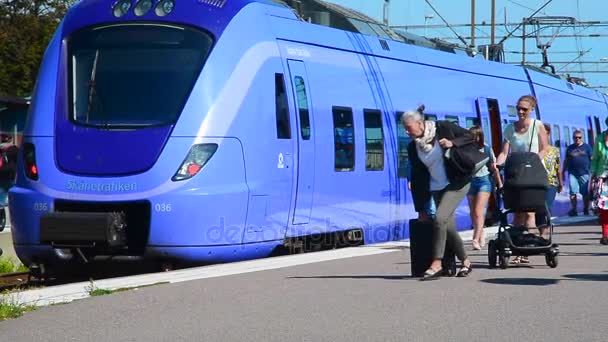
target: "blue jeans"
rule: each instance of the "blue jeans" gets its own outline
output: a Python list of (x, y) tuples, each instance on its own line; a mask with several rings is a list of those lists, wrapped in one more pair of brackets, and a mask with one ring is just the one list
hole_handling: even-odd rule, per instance
[[(552, 185), (550, 185), (546, 193), (545, 201), (548, 209), (551, 211), (557, 192), (557, 187)], [(541, 226), (549, 224), (548, 223), (548, 218), (551, 212), (547, 213), (543, 211), (536, 214), (535, 221), (537, 227)]]
[(570, 195), (575, 195), (580, 193), (584, 198), (588, 198), (588, 191), (590, 175), (588, 174), (583, 175), (579, 176), (575, 176), (571, 174), (568, 174)]

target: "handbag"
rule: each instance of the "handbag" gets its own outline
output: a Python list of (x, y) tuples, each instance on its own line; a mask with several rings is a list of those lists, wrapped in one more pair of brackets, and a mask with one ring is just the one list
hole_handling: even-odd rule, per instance
[(465, 177), (469, 177), (477, 173), (482, 168), (486, 166), (489, 160), (489, 156), (487, 153), (480, 151), (476, 143), (469, 144), (447, 149), (444, 154), (447, 164), (449, 164), (456, 173), (456, 176)]

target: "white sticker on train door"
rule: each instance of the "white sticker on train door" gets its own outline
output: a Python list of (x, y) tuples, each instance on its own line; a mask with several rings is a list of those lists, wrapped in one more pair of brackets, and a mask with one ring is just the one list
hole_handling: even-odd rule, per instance
[(284, 167), (285, 169), (284, 158), (284, 157), (282, 153), (279, 153), (278, 160), (277, 168), (283, 169)]

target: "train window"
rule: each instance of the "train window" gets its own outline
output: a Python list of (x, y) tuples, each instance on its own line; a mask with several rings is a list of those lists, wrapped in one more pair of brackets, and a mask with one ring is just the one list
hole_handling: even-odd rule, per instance
[(471, 127), (479, 124), (479, 119), (475, 117), (466, 117), (466, 128), (470, 128)]
[(333, 107), (332, 110), (333, 115), (334, 131), (335, 161), (335, 171), (354, 171), (355, 153), (354, 128), (352, 110), (351, 108), (337, 107)]
[(291, 131), (290, 124), (288, 107), (287, 102), (287, 95), (285, 89), (284, 77), (283, 74), (277, 73), (275, 75), (275, 96), (276, 116), (277, 138), (280, 139), (291, 139)]
[(407, 145), (411, 142), (411, 138), (407, 134), (403, 125), (401, 118), (404, 112), (397, 112), (396, 119), (397, 123), (398, 141), (398, 172), (399, 178), (408, 178), (408, 156)]
[(483, 120), (482, 127), (483, 132), (484, 136), (484, 139), (487, 139), (487, 141), (491, 141), (490, 129), (490, 125), (489, 118), (487, 117), (483, 117), (482, 120)]
[(140, 25), (130, 25), (87, 28), (74, 33), (67, 42), (69, 82), (68, 83), (70, 120), (81, 125), (100, 127), (108, 129), (138, 128), (169, 125), (176, 122), (193, 88), (213, 44), (213, 39), (209, 34), (189, 27), (150, 24)]
[(306, 91), (306, 87), (303, 78), (300, 76), (295, 76), (294, 80), (296, 89), (298, 110), (299, 114), (300, 124), (301, 136), (303, 140), (310, 140), (310, 127), (309, 112), (307, 96)]
[(516, 106), (511, 105), (507, 105), (508, 115), (508, 116), (513, 117), (517, 116), (517, 111)]
[(596, 136), (600, 134), (601, 134), (601, 124), (599, 118), (600, 117), (594, 116), (595, 128)]
[(565, 147), (568, 147), (571, 143), (570, 128), (568, 127), (564, 127), (564, 133)]
[(366, 171), (380, 171), (384, 169), (384, 141), (382, 123), (382, 115), (380, 111), (376, 110), (364, 110), (364, 120), (366, 144)]
[(445, 120), (453, 123), (457, 125), (459, 125), (459, 118), (456, 116), (450, 115), (446, 115), (445, 118)]
[(437, 115), (431, 114), (424, 114), (425, 118), (425, 120), (433, 121), (437, 121)]
[[(552, 145), (553, 147), (553, 134), (550, 134), (548, 137), (548, 141), (549, 145)], [(544, 122), (544, 124), (549, 126), (549, 128), (551, 128), (551, 124)]]
[(558, 148), (561, 148), (561, 138), (560, 136), (561, 134), (559, 125), (553, 125), (553, 131), (552, 131), (554, 146)]

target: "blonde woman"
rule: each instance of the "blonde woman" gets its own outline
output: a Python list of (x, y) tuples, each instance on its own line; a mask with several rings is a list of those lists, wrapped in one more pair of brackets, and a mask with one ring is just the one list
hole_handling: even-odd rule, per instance
[[(503, 165), (510, 152), (533, 152), (538, 154), (542, 161), (549, 150), (547, 134), (543, 123), (539, 120), (533, 119), (532, 114), (537, 106), (537, 101), (535, 97), (531, 95), (526, 95), (519, 98), (516, 109), (517, 109), (518, 121), (507, 125), (504, 130), (503, 135), (503, 147), (501, 152), (497, 158), (497, 165)], [(535, 229), (536, 221), (534, 212), (522, 212), (520, 213), (514, 213), (513, 225), (518, 226), (524, 226), (530, 229)], [(515, 257), (512, 263), (529, 263), (528, 257)]]

